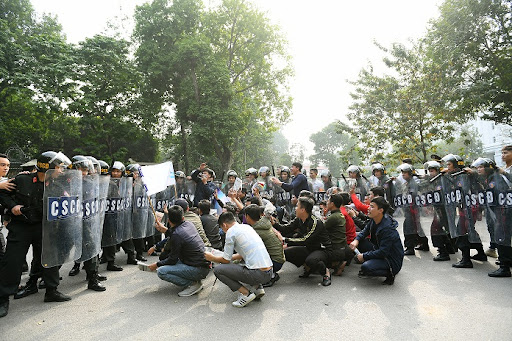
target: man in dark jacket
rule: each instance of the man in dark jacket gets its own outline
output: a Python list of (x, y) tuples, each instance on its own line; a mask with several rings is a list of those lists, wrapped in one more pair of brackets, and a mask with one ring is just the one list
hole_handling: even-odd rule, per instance
[(290, 171), (293, 176), (293, 181), (289, 184), (285, 183), (274, 177), (272, 180), (275, 184), (279, 186), (283, 189), (288, 192), (292, 192), (292, 195), (296, 198), (298, 198), (301, 191), (305, 190), (309, 191), (308, 181), (305, 175), (301, 173), (302, 164), (298, 162), (294, 162), (291, 166)]
[(364, 229), (360, 232), (356, 238), (349, 246), (353, 251), (357, 248), (359, 244), (368, 241), (367, 237), (370, 236), (369, 240), (373, 245), (373, 249), (357, 255), (358, 260), (363, 263), (359, 275), (362, 276), (385, 276), (386, 279), (383, 284), (393, 285), (394, 281), (394, 277), (400, 270), (402, 266), (404, 254), (403, 246), (397, 231), (398, 222), (385, 213), (389, 207), (388, 201), (381, 197), (376, 197), (371, 202), (367, 215), (371, 218)]
[(196, 229), (193, 224), (184, 220), (184, 213), (182, 207), (175, 205), (168, 210), (168, 217), (172, 230), (170, 240), (171, 246), (169, 256), (165, 259), (153, 264), (149, 265), (149, 269), (153, 271), (157, 271), (159, 277), (164, 280), (186, 288), (177, 294), (182, 297), (194, 295), (202, 289), (202, 285), (201, 280), (207, 277), (210, 264), (205, 258), (204, 254), (205, 250), (204, 244)]
[(221, 251), (223, 247), (221, 237), (219, 231), (219, 226), (217, 222), (217, 218), (210, 214), (210, 202), (205, 199), (200, 201), (198, 206), (200, 214), (200, 219), (205, 233), (212, 247)]
[(206, 163), (202, 163), (199, 169), (196, 169), (191, 175), (192, 180), (196, 183), (196, 188), (194, 198), (194, 206), (197, 207), (199, 202), (204, 199), (208, 199), (212, 204), (212, 208), (214, 203), (213, 201), (216, 200), (213, 196), (217, 188), (213, 181), (215, 178), (215, 172), (211, 169), (206, 167)]
[(299, 277), (303, 278), (308, 277), (312, 273), (318, 273), (323, 275), (322, 285), (327, 286), (331, 284), (331, 276), (328, 265), (332, 251), (331, 239), (321, 220), (312, 215), (312, 209), (314, 205), (314, 201), (310, 198), (306, 197), (300, 197), (298, 203), (296, 211), (297, 219), (286, 225), (281, 225), (275, 221), (274, 227), (281, 232), (284, 237), (284, 242), (287, 246), (285, 249), (285, 259), (298, 267), (304, 265), (304, 274)]

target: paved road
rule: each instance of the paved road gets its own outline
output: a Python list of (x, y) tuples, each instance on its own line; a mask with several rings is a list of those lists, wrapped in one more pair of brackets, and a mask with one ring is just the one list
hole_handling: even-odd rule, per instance
[[(377, 340), (512, 340), (512, 279), (490, 279), (486, 273), (497, 268), (492, 258), (489, 262), (474, 262), (475, 269), (455, 269), (450, 266), (461, 254), (452, 255), (452, 262), (432, 262), (435, 250), (429, 252), (416, 252), (415, 256), (405, 257), (404, 265), (393, 286), (383, 286), (380, 279), (361, 279), (356, 276), (360, 266), (352, 264), (341, 277), (335, 277), (330, 287), (320, 287), (320, 275), (303, 280), (297, 277), (303, 271), (286, 262), (281, 273), (281, 280), (267, 292), (260, 302), (254, 302), (242, 310), (230, 306), (235, 297), (226, 286), (219, 282), (212, 288), (214, 277), (211, 273), (204, 282), (204, 290), (197, 296), (182, 298), (177, 296), (178, 288), (158, 279), (154, 273), (139, 271), (136, 266), (126, 266), (123, 272), (113, 273), (102, 272), (109, 277), (105, 283), (108, 291), (97, 293), (86, 289), (85, 274), (82, 270), (77, 277), (67, 277), (72, 264), (65, 264), (61, 270), (63, 280), (59, 289), (73, 297), (72, 301), (63, 303), (43, 303), (43, 292), (18, 300), (11, 300), (10, 314), (0, 320), (0, 340), (182, 340), (261, 340), (294, 339), (327, 340), (360, 339)], [(489, 239), (484, 224), (480, 222), (478, 228), (487, 247)], [(118, 252), (118, 264), (124, 263), (126, 256)], [(429, 219), (425, 219), (423, 226), (429, 226)]]

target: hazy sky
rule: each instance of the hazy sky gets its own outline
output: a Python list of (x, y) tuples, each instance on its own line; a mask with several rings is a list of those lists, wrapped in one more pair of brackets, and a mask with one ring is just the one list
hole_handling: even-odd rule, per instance
[[(376, 41), (387, 47), (394, 42), (407, 43), (409, 39), (418, 38), (426, 32), (427, 24), (430, 19), (438, 16), (438, 8), (442, 0), (370, 0), (366, 1), (336, 0), (313, 1), (291, 0), (252, 0), (255, 4), (268, 14), (272, 21), (280, 26), (289, 43), (289, 51), (293, 58), (295, 77), (290, 83), (291, 93), (294, 98), (292, 120), (282, 130), (290, 142), (299, 142), (305, 145), (308, 153), (312, 151), (312, 146), (309, 142), (309, 136), (337, 119), (346, 121), (346, 114), (351, 103), (350, 93), (352, 89), (346, 80), (355, 80), (360, 70), (370, 62), (378, 68), (383, 53), (372, 43)], [(136, 4), (147, 2), (143, 0), (95, 0), (81, 1), (59, 0), (31, 0), (36, 11), (56, 14), (70, 42), (77, 43), (85, 38), (104, 31), (107, 21), (112, 18), (131, 14)]]

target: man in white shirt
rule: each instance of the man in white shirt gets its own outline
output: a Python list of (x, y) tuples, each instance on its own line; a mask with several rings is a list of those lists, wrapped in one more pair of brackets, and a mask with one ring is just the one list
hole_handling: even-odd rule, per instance
[(309, 183), (311, 192), (315, 193), (319, 192), (324, 191), (323, 184), (321, 180), (317, 178), (318, 174), (318, 169), (314, 168), (311, 168), (309, 174), (311, 179), (310, 179)]
[[(218, 222), (219, 226), (223, 229), (226, 234), (226, 238), (223, 256), (215, 256), (209, 252), (205, 252), (206, 259), (220, 264), (214, 267), (214, 274), (219, 280), (227, 285), (233, 292), (238, 291), (238, 299), (231, 304), (239, 308), (244, 307), (256, 298), (260, 298), (265, 294), (262, 284), (269, 282), (272, 276), (272, 262), (270, 257), (262, 240), (252, 227), (248, 225), (236, 223), (234, 216), (231, 212), (225, 212), (220, 215)], [(245, 264), (231, 264), (235, 260), (243, 260)], [(250, 288), (245, 287), (242, 283), (250, 284)], [(232, 254), (236, 251), (235, 255)]]

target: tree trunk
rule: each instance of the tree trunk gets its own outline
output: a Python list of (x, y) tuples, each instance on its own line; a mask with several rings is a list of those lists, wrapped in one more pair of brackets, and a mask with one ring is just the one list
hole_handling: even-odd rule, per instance
[(184, 127), (182, 123), (180, 123), (180, 132), (182, 139), (183, 157), (184, 167), (186, 174), (189, 174), (188, 152), (187, 145), (187, 138), (186, 133)]

